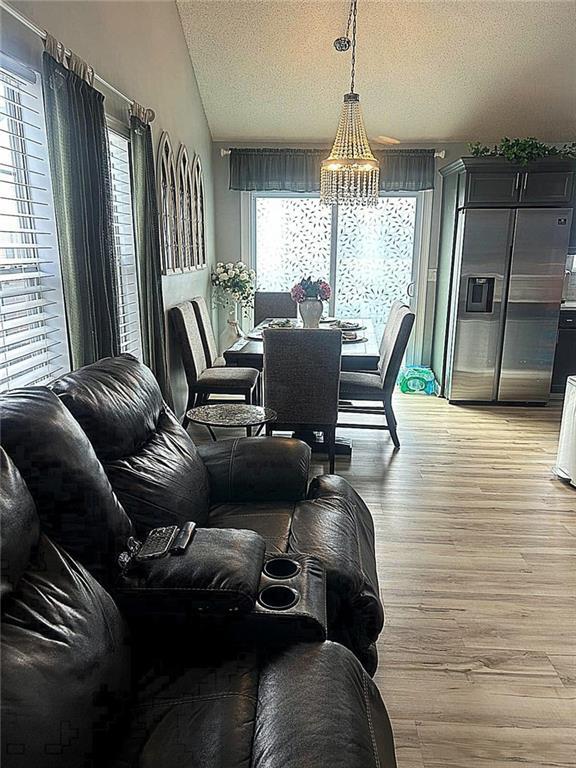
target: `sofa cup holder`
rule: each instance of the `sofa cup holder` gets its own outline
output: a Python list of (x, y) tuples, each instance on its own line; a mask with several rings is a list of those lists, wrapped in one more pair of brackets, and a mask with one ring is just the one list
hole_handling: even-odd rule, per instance
[(280, 580), (292, 578), (296, 576), (301, 570), (301, 566), (297, 561), (286, 558), (282, 558), (276, 557), (269, 560), (264, 564), (263, 569), (264, 574), (270, 578)]
[(293, 607), (298, 602), (300, 595), (295, 589), (284, 585), (270, 585), (261, 590), (258, 597), (258, 602), (265, 608), (276, 611), (287, 610)]

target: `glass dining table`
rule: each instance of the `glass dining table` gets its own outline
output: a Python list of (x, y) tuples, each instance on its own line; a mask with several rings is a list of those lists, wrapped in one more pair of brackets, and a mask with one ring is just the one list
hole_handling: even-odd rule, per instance
[[(349, 341), (343, 338), (341, 365), (341, 369), (345, 371), (369, 371), (377, 369), (379, 358), (379, 340), (376, 336), (372, 321), (354, 318), (360, 327), (355, 331), (357, 338)], [(240, 339), (224, 352), (224, 357), (228, 366), (251, 367), (262, 371), (263, 365), (263, 350), (262, 333), (271, 322), (271, 318), (267, 318), (254, 328), (244, 337)], [(331, 328), (334, 320), (320, 323), (320, 328)], [(294, 327), (301, 327), (301, 320), (289, 318)]]

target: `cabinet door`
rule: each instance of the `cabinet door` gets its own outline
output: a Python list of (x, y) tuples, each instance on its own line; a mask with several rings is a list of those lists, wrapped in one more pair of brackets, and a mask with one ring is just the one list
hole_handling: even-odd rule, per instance
[(573, 171), (544, 171), (542, 172), (527, 172), (523, 174), (523, 178), (520, 196), (520, 201), (528, 203), (569, 203), (572, 198), (574, 175)]
[(517, 202), (519, 194), (520, 174), (516, 172), (481, 172), (471, 172), (467, 174), (465, 204), (485, 204), (489, 205), (500, 204), (508, 204)]

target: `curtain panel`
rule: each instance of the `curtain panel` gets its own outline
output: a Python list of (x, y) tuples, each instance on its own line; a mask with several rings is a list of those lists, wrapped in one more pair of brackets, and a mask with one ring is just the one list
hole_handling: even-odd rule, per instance
[[(45, 51), (43, 57), (44, 93), (52, 183), (72, 367), (77, 368), (107, 356), (116, 355), (120, 353), (120, 333), (118, 313), (118, 288), (113, 239), (113, 215), (108, 143), (104, 109), (104, 97), (76, 72), (61, 64)], [(68, 66), (76, 66), (72, 60)]]
[(166, 401), (172, 407), (172, 398), (166, 359), (166, 344), (161, 279), (161, 259), (155, 171), (151, 131), (150, 126), (132, 114), (130, 118), (130, 144), (131, 158), (133, 210), (136, 256), (137, 260), (143, 361), (153, 371)]
[[(230, 190), (253, 191), (284, 191), (300, 193), (318, 192), (320, 188), (320, 169), (322, 160), (327, 157), (329, 151), (314, 149), (270, 149), (236, 148), (230, 150), (229, 163), (229, 186)], [(403, 149), (401, 150), (381, 150), (374, 153), (380, 163), (380, 192), (410, 191), (418, 191), (434, 188), (435, 171), (434, 149)]]

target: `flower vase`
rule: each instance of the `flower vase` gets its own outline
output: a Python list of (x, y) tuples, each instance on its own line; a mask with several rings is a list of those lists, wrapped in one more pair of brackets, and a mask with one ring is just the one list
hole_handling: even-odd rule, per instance
[(318, 299), (308, 298), (299, 303), (299, 309), (304, 328), (311, 329), (319, 328), (319, 324), (323, 311), (323, 302)]
[(230, 306), (229, 306), (224, 328), (219, 338), (220, 344), (220, 349), (221, 353), (230, 348), (239, 339), (244, 337), (245, 335), (240, 326), (240, 322), (238, 316), (238, 306), (236, 303)]

